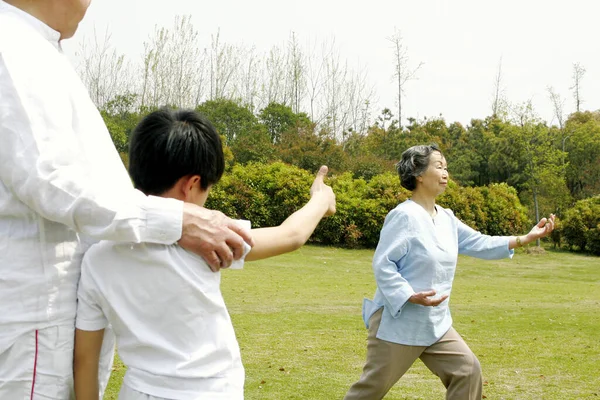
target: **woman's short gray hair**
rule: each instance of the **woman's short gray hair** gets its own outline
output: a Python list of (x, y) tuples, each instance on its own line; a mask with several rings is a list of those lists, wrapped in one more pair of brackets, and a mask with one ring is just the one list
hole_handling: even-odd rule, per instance
[(411, 147), (403, 152), (400, 161), (395, 165), (400, 178), (401, 185), (405, 188), (411, 191), (416, 188), (416, 178), (425, 172), (429, 164), (430, 155), (434, 152), (442, 152), (436, 144), (432, 144), (428, 145), (419, 145)]

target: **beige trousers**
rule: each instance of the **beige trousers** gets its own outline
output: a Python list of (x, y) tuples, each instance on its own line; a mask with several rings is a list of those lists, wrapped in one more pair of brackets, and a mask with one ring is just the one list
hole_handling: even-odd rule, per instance
[(452, 328), (437, 342), (430, 346), (408, 346), (385, 341), (375, 338), (380, 325), (383, 308), (372, 315), (369, 322), (369, 327), (366, 363), (359, 381), (353, 384), (343, 400), (375, 400), (382, 399), (391, 388), (406, 372), (418, 357), (436, 375), (440, 378), (447, 390), (445, 399), (452, 400), (482, 400), (482, 377), (480, 364), (477, 358), (457, 332)]

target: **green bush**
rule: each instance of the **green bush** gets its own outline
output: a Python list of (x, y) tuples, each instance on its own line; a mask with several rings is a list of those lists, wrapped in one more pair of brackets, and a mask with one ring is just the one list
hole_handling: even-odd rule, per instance
[(366, 181), (362, 179), (353, 179), (352, 174), (349, 172), (333, 177), (328, 181), (336, 195), (336, 214), (322, 221), (317, 228), (313, 236), (313, 240), (320, 243), (346, 247), (358, 247), (362, 241), (362, 232), (359, 225), (360, 223), (358, 216), (357, 211), (362, 206), (362, 202), (368, 189)]
[(576, 202), (572, 208), (566, 211), (561, 221), (559, 229), (560, 231), (560, 236), (565, 242), (569, 248), (581, 251), (586, 251), (596, 255), (600, 255), (600, 195)]
[(307, 171), (279, 162), (270, 164), (252, 163), (245, 165), (235, 165), (230, 172), (225, 174), (221, 181), (213, 188), (206, 204), (207, 207), (217, 209), (234, 218), (251, 220), (253, 227), (275, 226), (280, 224), (292, 213), (308, 201), (309, 197), (309, 189), (313, 179), (313, 175)]
[(441, 206), (451, 209), (457, 217), (466, 224), (485, 234), (492, 235), (512, 235), (527, 232), (530, 228), (530, 222), (527, 216), (527, 209), (521, 205), (515, 189), (505, 184), (493, 184), (483, 187), (460, 187), (456, 183), (450, 182), (444, 194), (439, 197), (438, 202)]
[(513, 235), (528, 232), (531, 228), (532, 223), (527, 215), (527, 209), (521, 203), (518, 197), (516, 189), (504, 183), (498, 183), (478, 188), (484, 198), (484, 202), (482, 210), (486, 219), (484, 232), (490, 235)]
[[(207, 207), (217, 209), (232, 217), (251, 220), (254, 227), (277, 226), (296, 210), (303, 206), (309, 199), (309, 189), (315, 174), (277, 161), (271, 164), (251, 163), (244, 165), (235, 165), (214, 188), (207, 202)], [(355, 179), (350, 171), (327, 179), (336, 194), (337, 212), (320, 223), (311, 238), (311, 242), (344, 247), (376, 247), (386, 213), (411, 196), (410, 192), (402, 188), (397, 175), (389, 172), (374, 176), (368, 181), (361, 178)], [(508, 235), (525, 232), (529, 227), (525, 208), (520, 204), (514, 189), (504, 184), (496, 184), (480, 188), (463, 188), (451, 181), (446, 192), (439, 199), (439, 204), (453, 210), (457, 217), (473, 228), (492, 235)]]
[(484, 233), (488, 233), (487, 222), (487, 217), (483, 210), (485, 203), (484, 198), (479, 188), (465, 187), (461, 187), (452, 181), (450, 181), (446, 190), (436, 201), (443, 207), (451, 209), (454, 213), (456, 217), (469, 226)]

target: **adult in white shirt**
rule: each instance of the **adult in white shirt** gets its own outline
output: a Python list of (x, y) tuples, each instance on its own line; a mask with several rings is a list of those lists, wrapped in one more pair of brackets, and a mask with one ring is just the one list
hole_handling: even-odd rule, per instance
[(89, 0), (0, 0), (0, 399), (67, 399), (72, 388), (72, 356), (77, 284), (79, 279), (81, 258), (88, 244), (100, 239), (180, 245), (204, 257), (213, 270), (228, 266), (242, 254), (244, 240), (252, 244), (250, 235), (222, 214), (173, 199), (149, 197), (134, 189), (113, 145), (104, 123), (77, 75), (62, 53), (60, 41), (73, 35), (89, 4)]

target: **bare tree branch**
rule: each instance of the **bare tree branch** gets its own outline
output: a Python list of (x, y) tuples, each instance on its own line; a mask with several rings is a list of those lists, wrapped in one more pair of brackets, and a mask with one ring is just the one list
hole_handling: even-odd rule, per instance
[(505, 95), (505, 88), (503, 83), (502, 66), (502, 57), (500, 57), (497, 70), (496, 76), (494, 82), (494, 89), (492, 105), (492, 116), (495, 117), (506, 116), (507, 101)]
[(573, 86), (569, 89), (573, 90), (573, 94), (576, 105), (576, 111), (580, 113), (580, 106), (583, 101), (581, 94), (581, 82), (587, 70), (579, 63), (573, 63), (573, 73), (572, 77), (573, 81)]
[(425, 64), (421, 62), (414, 68), (410, 68), (409, 61), (408, 51), (404, 44), (403, 39), (399, 30), (395, 27), (393, 35), (386, 39), (391, 42), (394, 53), (394, 60), (395, 64), (394, 69), (394, 75), (397, 85), (398, 118), (399, 126), (402, 126), (402, 97), (405, 92), (405, 83), (416, 78), (416, 74), (420, 68)]

